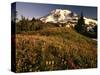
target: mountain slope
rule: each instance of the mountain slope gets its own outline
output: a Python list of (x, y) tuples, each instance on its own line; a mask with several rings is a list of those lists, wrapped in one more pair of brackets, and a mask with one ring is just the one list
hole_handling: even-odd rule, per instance
[[(17, 47), (16, 56), (16, 62), (17, 72), (34, 71), (56, 70), (69, 69), (74, 69), (91, 68), (96, 68), (97, 66), (97, 45), (96, 41), (93, 40), (82, 35), (78, 33), (72, 29), (70, 28), (60, 27), (57, 27), (53, 28), (49, 28), (38, 31), (36, 32), (35, 30), (35, 34), (17, 34), (16, 37), (16, 49)], [(27, 66), (24, 66), (25, 65)], [(33, 66), (35, 67), (32, 67)]]

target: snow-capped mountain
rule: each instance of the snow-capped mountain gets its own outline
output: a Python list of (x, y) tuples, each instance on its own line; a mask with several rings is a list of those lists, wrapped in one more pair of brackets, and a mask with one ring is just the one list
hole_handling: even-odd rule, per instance
[[(51, 13), (46, 16), (41, 18), (40, 19), (40, 20), (46, 23), (47, 22), (57, 23), (57, 22), (61, 23), (65, 23), (70, 22), (73, 24), (77, 23), (79, 16), (79, 15), (69, 10), (57, 9), (54, 10), (50, 12)], [(93, 19), (84, 17), (85, 23), (86, 25), (90, 25), (94, 26), (97, 25), (97, 21)]]
[(97, 21), (93, 19), (84, 17), (85, 23), (85, 24), (90, 25), (90, 24), (93, 25), (97, 25)]
[(65, 23), (69, 21), (73, 21), (71, 20), (73, 19), (77, 20), (78, 19), (78, 15), (77, 14), (72, 12), (68, 10), (57, 9), (52, 11), (51, 11), (49, 15), (41, 18), (40, 20), (44, 22), (51, 22), (55, 23), (60, 22), (61, 23)]

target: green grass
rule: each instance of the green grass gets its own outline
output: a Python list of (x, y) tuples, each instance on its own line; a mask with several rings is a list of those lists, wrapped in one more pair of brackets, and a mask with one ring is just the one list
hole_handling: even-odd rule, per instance
[(46, 71), (57, 70), (74, 69), (91, 68), (96, 68), (97, 66), (97, 42), (93, 40), (78, 33), (72, 29), (70, 28), (60, 27), (57, 27), (53, 28), (47, 28), (42, 30), (30, 32), (25, 33), (25, 32), (21, 34), (16, 34), (16, 68), (17, 72), (21, 72), (36, 71)]

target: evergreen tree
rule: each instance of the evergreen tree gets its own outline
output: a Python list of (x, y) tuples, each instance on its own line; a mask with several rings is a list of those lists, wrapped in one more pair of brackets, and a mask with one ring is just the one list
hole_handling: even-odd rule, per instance
[(31, 21), (36, 21), (35, 17), (33, 17)]
[(75, 25), (75, 29), (79, 32), (82, 33), (86, 30), (84, 30), (85, 26), (85, 22), (83, 17), (83, 13), (81, 13), (80, 19), (79, 17), (76, 27)]
[(97, 25), (93, 28), (95, 33), (97, 33)]

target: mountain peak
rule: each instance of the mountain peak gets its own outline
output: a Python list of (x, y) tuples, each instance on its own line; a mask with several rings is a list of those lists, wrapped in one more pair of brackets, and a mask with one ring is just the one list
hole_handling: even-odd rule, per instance
[(65, 23), (66, 22), (74, 16), (78, 16), (76, 14), (69, 10), (59, 9), (54, 9), (56, 10), (52, 10), (49, 15), (41, 18), (40, 20), (44, 22), (49, 22), (58, 23), (56, 22)]
[[(78, 18), (79, 14), (77, 14), (69, 10), (65, 9), (54, 9), (56, 10), (52, 10), (48, 15), (41, 18), (39, 19), (42, 21), (46, 23), (47, 22), (57, 23), (57, 22), (61, 23), (65, 23), (70, 22), (74, 24), (76, 24), (78, 20), (79, 16)], [(85, 24), (90, 25), (92, 23), (94, 25), (98, 24), (97, 23), (97, 21), (93, 19), (89, 18), (87, 18), (83, 16), (85, 20)]]
[(67, 10), (61, 9), (54, 9), (56, 10), (52, 10), (51, 13), (71, 13), (71, 11), (66, 9)]

